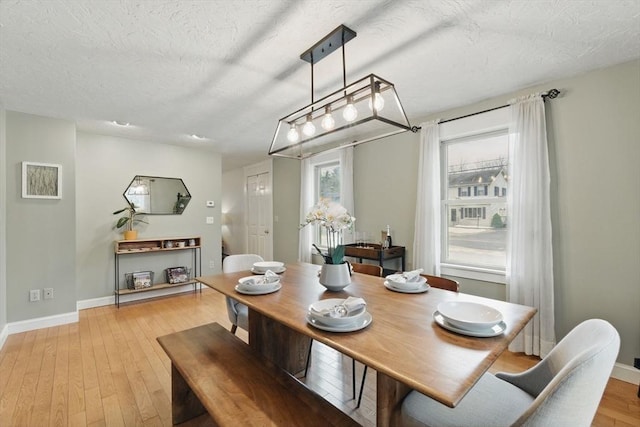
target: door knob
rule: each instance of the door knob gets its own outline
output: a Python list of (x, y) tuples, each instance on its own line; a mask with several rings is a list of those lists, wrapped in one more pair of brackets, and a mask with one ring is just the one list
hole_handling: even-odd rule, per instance
[(266, 234), (269, 234), (269, 230), (264, 230), (265, 235)]

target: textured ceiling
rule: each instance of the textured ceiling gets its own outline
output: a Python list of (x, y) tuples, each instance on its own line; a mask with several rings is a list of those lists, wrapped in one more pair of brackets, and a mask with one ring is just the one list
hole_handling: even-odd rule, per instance
[[(203, 146), (221, 153), (225, 170), (265, 159), (278, 119), (310, 103), (310, 66), (298, 56), (341, 23), (359, 33), (346, 47), (347, 83), (372, 72), (394, 83), (410, 121), (437, 111), (463, 105), (544, 82), (631, 60), (640, 56), (640, 1), (486, 1), (415, 1), (247, 0), (243, 1), (59, 0), (0, 0), (0, 101), (6, 109), (76, 121), (79, 130), (180, 145)], [(333, 54), (315, 66), (316, 99), (342, 86), (341, 54)], [(132, 123), (127, 129), (113, 126), (112, 119)], [(203, 135), (207, 139), (194, 142), (190, 134)]]

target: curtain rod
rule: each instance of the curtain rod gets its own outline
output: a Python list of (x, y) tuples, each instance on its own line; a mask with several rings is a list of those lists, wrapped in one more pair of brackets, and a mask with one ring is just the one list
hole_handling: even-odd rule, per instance
[[(465, 115), (445, 120), (438, 122), (441, 124), (473, 116), (500, 109), (505, 108), (509, 106), (509, 104), (496, 107)], [(547, 99), (553, 99), (557, 97), (561, 92), (557, 89), (553, 88), (545, 92), (541, 95), (544, 101)], [(415, 129), (414, 133), (422, 128), (414, 126), (411, 130)]]

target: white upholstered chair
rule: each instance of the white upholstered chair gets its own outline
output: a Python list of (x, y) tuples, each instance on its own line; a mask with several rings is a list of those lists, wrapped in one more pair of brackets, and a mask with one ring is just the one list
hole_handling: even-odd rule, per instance
[(618, 354), (620, 343), (619, 335), (611, 324), (601, 319), (592, 319), (583, 322), (570, 331), (544, 359), (533, 367), (519, 374), (498, 373), (494, 376), (489, 373), (484, 375), (455, 408), (450, 408), (415, 391), (410, 392), (401, 404), (400, 415), (402, 426), (590, 426), (595, 414)]
[[(249, 273), (254, 263), (264, 261), (261, 256), (254, 254), (238, 254), (236, 255), (230, 255), (224, 258), (222, 267), (223, 273), (229, 273), (241, 271), (247, 271)], [(231, 323), (232, 323), (231, 331), (234, 335), (238, 327), (248, 331), (248, 308), (231, 297), (225, 297), (226, 301), (228, 316)]]

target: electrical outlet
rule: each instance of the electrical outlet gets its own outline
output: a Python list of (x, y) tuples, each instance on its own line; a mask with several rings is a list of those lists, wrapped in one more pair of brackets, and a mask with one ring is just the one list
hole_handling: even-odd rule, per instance
[(29, 293), (30, 302), (33, 302), (40, 301), (40, 290), (38, 289), (34, 290), (30, 290)]
[(214, 217), (206, 217), (206, 224), (214, 224)]
[(215, 267), (215, 262), (212, 260), (210, 260), (209, 264), (209, 268), (212, 269), (216, 268)]
[(54, 298), (53, 293), (53, 288), (44, 288), (44, 292), (43, 295), (44, 299), (52, 299)]

